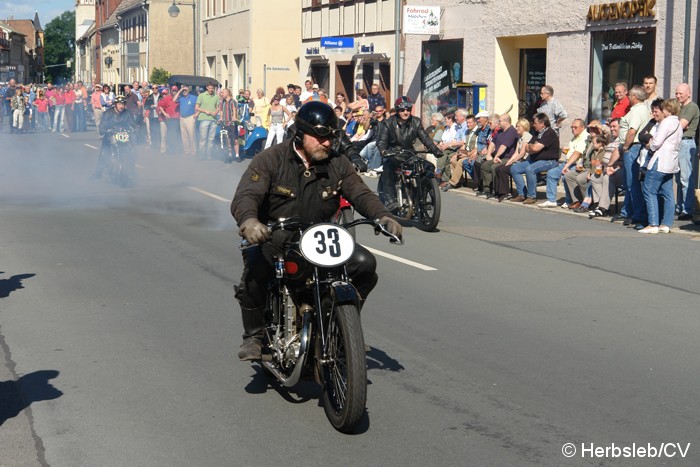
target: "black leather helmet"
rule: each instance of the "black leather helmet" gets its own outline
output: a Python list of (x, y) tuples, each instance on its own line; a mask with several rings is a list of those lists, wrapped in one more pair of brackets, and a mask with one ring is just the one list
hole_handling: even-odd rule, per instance
[(395, 102), (395, 108), (398, 109), (410, 109), (413, 107), (413, 103), (409, 97), (405, 96), (400, 96), (402, 97), (397, 98)]
[(327, 104), (320, 101), (311, 101), (302, 105), (295, 117), (295, 124), (296, 128), (295, 139), (300, 144), (304, 134), (309, 134), (318, 137), (332, 139), (339, 137), (340, 133), (338, 120), (334, 110)]

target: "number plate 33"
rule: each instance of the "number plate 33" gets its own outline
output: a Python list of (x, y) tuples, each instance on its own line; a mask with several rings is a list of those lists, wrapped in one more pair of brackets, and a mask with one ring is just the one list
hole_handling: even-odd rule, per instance
[(313, 226), (305, 231), (301, 237), (300, 242), (300, 247), (302, 254), (308, 261), (317, 266), (322, 267), (334, 267), (345, 263), (352, 256), (355, 247), (355, 243), (351, 234), (345, 229), (336, 224), (326, 223), (322, 223)]

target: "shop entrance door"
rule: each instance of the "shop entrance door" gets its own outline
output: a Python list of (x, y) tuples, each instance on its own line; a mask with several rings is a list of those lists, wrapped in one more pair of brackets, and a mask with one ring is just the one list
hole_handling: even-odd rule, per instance
[(391, 87), (391, 72), (389, 63), (379, 63), (379, 83), (380, 92), (384, 95), (387, 106), (387, 110), (392, 107), (390, 91)]
[[(336, 62), (335, 91), (336, 94), (343, 92), (347, 98), (346, 102), (351, 102), (354, 94), (354, 71), (355, 67), (354, 62)], [(335, 96), (329, 96), (329, 99), (333, 102), (335, 102)]]
[(320, 64), (312, 64), (310, 68), (312, 82), (318, 84), (320, 88), (325, 89), (328, 93), (329, 85), (329, 65), (325, 63)]
[(540, 90), (542, 86), (546, 84), (546, 49), (542, 48), (520, 49), (520, 66), (519, 89), (518, 95), (519, 105), (518, 113), (520, 118), (525, 118), (531, 121), (533, 117), (540, 105)]

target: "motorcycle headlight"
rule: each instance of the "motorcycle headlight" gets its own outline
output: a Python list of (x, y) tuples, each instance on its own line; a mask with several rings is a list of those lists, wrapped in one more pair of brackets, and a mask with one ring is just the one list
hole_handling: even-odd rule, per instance
[(252, 122), (249, 121), (245, 123), (246, 130), (250, 132), (252, 132), (256, 127), (256, 125)]

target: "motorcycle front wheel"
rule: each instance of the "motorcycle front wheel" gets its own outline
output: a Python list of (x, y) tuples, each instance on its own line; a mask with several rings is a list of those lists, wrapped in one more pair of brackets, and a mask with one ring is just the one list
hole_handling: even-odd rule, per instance
[(326, 416), (335, 429), (344, 433), (351, 433), (363, 418), (366, 404), (367, 378), (367, 370), (363, 336), (359, 311), (355, 305), (339, 305), (331, 312), (332, 320), (329, 327), (326, 361), (322, 366), (323, 382), (324, 387), (323, 396), (323, 403)]
[(424, 177), (421, 180), (421, 189), (415, 192), (420, 194), (420, 199), (416, 201), (416, 205), (419, 221), (418, 227), (422, 230), (431, 232), (435, 230), (439, 221), (441, 208), (441, 200), (439, 186), (436, 179), (432, 178)]
[(110, 160), (108, 168), (108, 177), (111, 183), (118, 184), (120, 180), (119, 179), (122, 172), (122, 167), (121, 160), (118, 148), (112, 146)]

